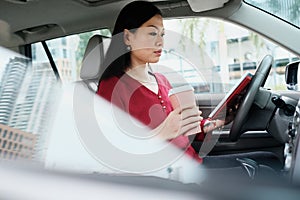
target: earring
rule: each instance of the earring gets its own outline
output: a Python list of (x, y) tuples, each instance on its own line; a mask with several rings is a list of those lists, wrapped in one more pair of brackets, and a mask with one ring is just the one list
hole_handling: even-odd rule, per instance
[(125, 48), (129, 51), (131, 51), (131, 46), (129, 45)]

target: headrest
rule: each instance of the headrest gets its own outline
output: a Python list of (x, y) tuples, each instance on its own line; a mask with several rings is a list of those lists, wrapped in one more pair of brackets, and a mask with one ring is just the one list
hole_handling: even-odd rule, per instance
[(100, 73), (102, 72), (101, 67), (102, 61), (103, 63), (105, 53), (108, 47), (110, 42), (110, 38), (104, 36), (98, 35), (94, 35), (89, 39), (84, 55), (81, 68), (80, 74), (80, 78), (83, 80), (99, 79), (101, 74)]

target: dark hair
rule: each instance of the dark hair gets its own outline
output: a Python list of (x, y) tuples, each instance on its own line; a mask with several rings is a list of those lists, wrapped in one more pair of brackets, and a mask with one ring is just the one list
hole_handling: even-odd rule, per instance
[(100, 79), (100, 81), (108, 78), (114, 76), (121, 76), (124, 72), (130, 65), (130, 52), (124, 42), (123, 33), (124, 29), (127, 29), (133, 32), (143, 24), (154, 16), (158, 14), (158, 15), (162, 15), (161, 11), (155, 6), (151, 2), (141, 1), (135, 1), (128, 4), (122, 9), (117, 18), (112, 35), (112, 39), (111, 43), (109, 47), (103, 63), (103, 67), (105, 70)]

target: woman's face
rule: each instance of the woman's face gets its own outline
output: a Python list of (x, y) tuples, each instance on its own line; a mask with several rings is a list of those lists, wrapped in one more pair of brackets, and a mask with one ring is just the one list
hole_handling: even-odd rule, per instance
[(156, 15), (150, 19), (146, 22), (133, 33), (126, 29), (124, 31), (124, 38), (125, 44), (131, 46), (131, 63), (133, 66), (142, 65), (146, 63), (154, 63), (158, 62), (161, 55), (163, 44), (164, 29), (163, 24), (163, 20), (160, 15)]

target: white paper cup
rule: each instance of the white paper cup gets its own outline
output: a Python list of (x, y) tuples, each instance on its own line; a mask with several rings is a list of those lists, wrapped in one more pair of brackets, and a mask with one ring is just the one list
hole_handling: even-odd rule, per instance
[[(169, 98), (173, 107), (173, 109), (176, 109), (178, 107), (182, 108), (180, 109), (190, 108), (188, 107), (196, 106), (194, 91), (193, 87), (189, 85), (185, 85), (183, 86), (177, 87), (170, 90), (168, 96), (169, 94)], [(201, 132), (200, 127), (200, 121), (198, 126), (190, 130), (184, 134), (186, 136), (195, 134)]]
[(169, 98), (174, 109), (175, 109), (178, 107), (180, 107), (182, 109), (194, 106), (196, 106), (194, 91), (193, 87), (189, 85), (179, 86), (181, 87), (172, 88), (169, 92)]

